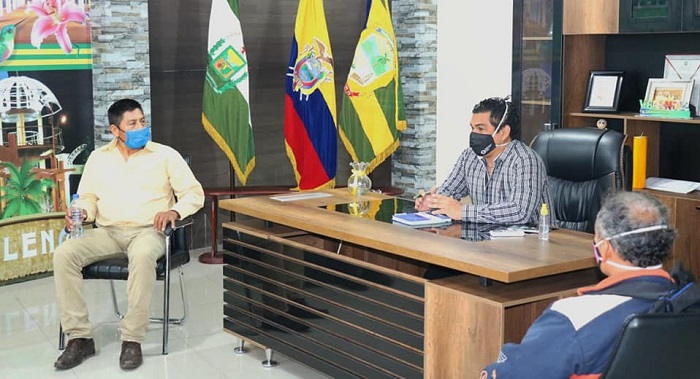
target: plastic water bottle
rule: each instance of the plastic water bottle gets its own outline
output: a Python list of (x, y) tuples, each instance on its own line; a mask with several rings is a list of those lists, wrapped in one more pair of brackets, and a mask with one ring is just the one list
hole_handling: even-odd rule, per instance
[(73, 194), (70, 206), (70, 210), (72, 225), (72, 229), (70, 233), (70, 239), (82, 237), (84, 232), (82, 224), (83, 218), (82, 210), (76, 206), (79, 196), (78, 194)]
[(549, 240), (550, 220), (549, 210), (546, 203), (543, 203), (540, 210), (539, 225), (539, 240)]

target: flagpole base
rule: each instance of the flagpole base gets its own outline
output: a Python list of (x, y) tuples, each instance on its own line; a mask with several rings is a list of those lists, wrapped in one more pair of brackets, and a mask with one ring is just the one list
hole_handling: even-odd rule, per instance
[(214, 252), (210, 253), (205, 253), (201, 254), (198, 258), (199, 262), (203, 263), (204, 264), (223, 264), (223, 254), (220, 252)]

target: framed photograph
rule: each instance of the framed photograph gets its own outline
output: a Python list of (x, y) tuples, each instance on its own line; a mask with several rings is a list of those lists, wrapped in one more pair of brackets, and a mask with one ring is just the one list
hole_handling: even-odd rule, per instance
[(621, 89), (624, 75), (624, 71), (591, 71), (589, 79), (588, 86), (583, 109), (584, 112), (617, 112), (619, 103)]
[(687, 80), (694, 79), (695, 81), (690, 99), (690, 104), (694, 106), (696, 110), (700, 109), (700, 55), (666, 55), (664, 69), (664, 74), (663, 78), (669, 80)]
[(659, 110), (682, 110), (688, 108), (689, 103), (694, 81), (693, 79), (685, 80), (677, 80), (657, 79), (653, 78), (648, 81), (646, 93), (644, 101), (644, 105), (648, 108)]

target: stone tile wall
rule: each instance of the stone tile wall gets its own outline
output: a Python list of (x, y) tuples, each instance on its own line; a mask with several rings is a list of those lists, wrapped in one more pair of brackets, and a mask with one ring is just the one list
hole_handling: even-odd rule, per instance
[(392, 159), (392, 185), (406, 190), (407, 194), (413, 194), (419, 189), (428, 189), (435, 185), (437, 108), (437, 0), (392, 0), (392, 14), (397, 41), (408, 128), (400, 135), (400, 146)]
[(148, 25), (148, 2), (144, 0), (101, 0), (92, 2), (91, 13), (93, 53), (93, 92), (95, 127), (95, 148), (106, 144), (112, 139), (107, 118), (107, 108), (117, 99), (127, 97), (133, 98), (142, 104), (146, 118), (150, 119), (151, 100)]

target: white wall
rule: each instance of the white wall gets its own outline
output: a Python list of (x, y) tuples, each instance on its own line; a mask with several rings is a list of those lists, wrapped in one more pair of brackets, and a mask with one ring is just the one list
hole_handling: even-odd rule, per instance
[(469, 123), (473, 106), (484, 98), (497, 96), (501, 97), (510, 94), (512, 73), (512, 56), (513, 0), (490, 0), (486, 1), (470, 0), (451, 0), (438, 3), (437, 105), (436, 156), (436, 185), (441, 184), (450, 172), (455, 161), (463, 149), (468, 147)]

